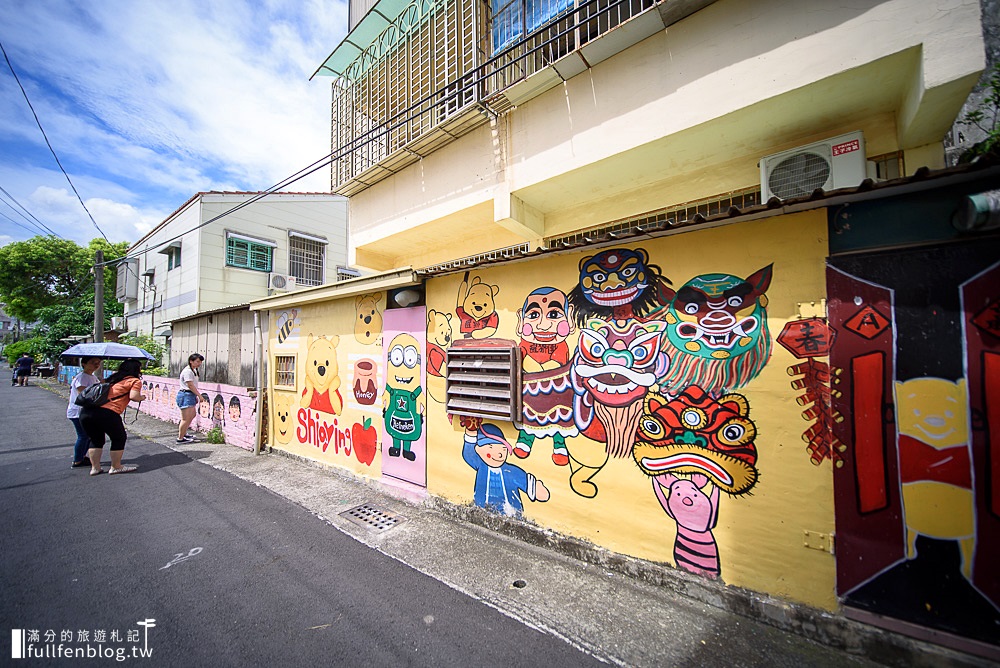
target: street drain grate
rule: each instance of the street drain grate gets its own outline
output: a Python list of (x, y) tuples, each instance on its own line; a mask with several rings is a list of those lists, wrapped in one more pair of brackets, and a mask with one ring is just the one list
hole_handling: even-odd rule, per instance
[(405, 518), (396, 514), (385, 510), (375, 505), (366, 503), (356, 507), (340, 513), (340, 516), (356, 524), (379, 531), (385, 531), (390, 529), (405, 521)]

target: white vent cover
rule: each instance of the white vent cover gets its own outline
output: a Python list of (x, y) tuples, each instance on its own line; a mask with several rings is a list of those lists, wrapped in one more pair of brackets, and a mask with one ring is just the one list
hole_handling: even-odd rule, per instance
[(276, 273), (270, 273), (268, 280), (268, 288), (275, 291), (286, 291), (295, 289), (296, 285), (296, 280), (295, 276)]
[(764, 203), (772, 197), (787, 199), (809, 195), (816, 189), (831, 190), (859, 185), (867, 176), (866, 152), (863, 134), (857, 131), (764, 157), (760, 160), (761, 180), (761, 198)]

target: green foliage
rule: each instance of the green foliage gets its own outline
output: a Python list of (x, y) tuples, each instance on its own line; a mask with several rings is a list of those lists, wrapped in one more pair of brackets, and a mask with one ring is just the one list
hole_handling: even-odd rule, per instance
[(1000, 63), (997, 63), (987, 85), (987, 94), (978, 108), (966, 114), (960, 124), (977, 128), (985, 134), (985, 139), (975, 144), (962, 154), (959, 162), (968, 162), (984, 156), (991, 156), (1000, 158)]
[(41, 362), (44, 358), (42, 353), (41, 340), (37, 337), (27, 339), (23, 339), (17, 342), (9, 344), (4, 347), (3, 353), (7, 360), (11, 365), (26, 351), (35, 358), (36, 362)]
[[(96, 250), (103, 250), (106, 261), (122, 257), (128, 249), (128, 242), (110, 244), (102, 239), (93, 239), (85, 249), (72, 241), (51, 237), (37, 236), (25, 241), (11, 243), (0, 248), (0, 300), (8, 314), (25, 322), (34, 322), (44, 317), (43, 326), (60, 329), (48, 336), (47, 350), (53, 350), (58, 346), (53, 342), (67, 335), (85, 335), (93, 332), (94, 294), (94, 277), (93, 270)], [(104, 265), (104, 309), (106, 318), (123, 314), (123, 307), (115, 298), (116, 270), (113, 264)], [(45, 312), (54, 307), (64, 307), (63, 311)]]
[(206, 442), (213, 444), (225, 444), (225, 438), (221, 427), (216, 426), (206, 433)]
[(164, 377), (169, 376), (169, 369), (165, 367), (159, 366), (153, 366), (147, 367), (143, 370), (143, 376), (153, 376)]
[[(157, 337), (147, 334), (142, 334), (134, 336), (120, 338), (120, 342), (126, 344), (136, 346), (145, 350), (154, 356), (156, 362), (149, 362), (149, 366), (144, 371), (144, 375), (149, 375), (164, 376), (169, 375), (168, 370), (160, 365), (165, 361), (164, 358), (166, 350), (162, 337)], [(159, 369), (163, 369), (162, 373), (158, 372)]]

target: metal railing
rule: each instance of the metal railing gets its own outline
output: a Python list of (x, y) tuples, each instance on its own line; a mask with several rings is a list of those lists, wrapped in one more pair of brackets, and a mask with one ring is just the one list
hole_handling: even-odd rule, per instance
[[(348, 72), (333, 81), (332, 120), (332, 191), (350, 194), (392, 174), (394, 170), (411, 163), (510, 108), (502, 92), (655, 5), (655, 0), (577, 0), (574, 7), (533, 31), (521, 34), (494, 53), (490, 0), (457, 0), (434, 2), (415, 0), (421, 7), (419, 22), (405, 11), (406, 25), (393, 24), (348, 68)], [(513, 0), (522, 4), (521, 17), (527, 13), (529, 0)]]

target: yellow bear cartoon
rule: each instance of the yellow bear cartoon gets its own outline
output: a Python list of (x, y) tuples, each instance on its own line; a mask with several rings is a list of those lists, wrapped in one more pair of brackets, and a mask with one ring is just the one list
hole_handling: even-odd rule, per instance
[(453, 338), (452, 314), (429, 309), (427, 313), (426, 362), (428, 393), (436, 402), (443, 403), (446, 397), (446, 350)]
[(274, 408), (274, 430), (275, 438), (278, 443), (287, 444), (290, 442), (294, 430), (291, 418), (291, 414), (293, 403), (293, 395), (281, 392), (276, 392), (273, 394)]
[(305, 381), (299, 406), (340, 416), (343, 406), (343, 401), (338, 389), (341, 383), (338, 364), (336, 347), (340, 341), (337, 335), (315, 337), (309, 333), (305, 373)]
[(493, 336), (497, 331), (499, 320), (495, 305), (495, 297), (499, 290), (499, 286), (483, 283), (480, 277), (473, 277), (470, 282), (469, 272), (466, 272), (458, 292), (456, 312), (460, 320), (460, 330), (464, 338), (484, 339)]
[(896, 414), (898, 433), (900, 474), (907, 539), (907, 558), (912, 559), (916, 556), (916, 539), (918, 535), (958, 541), (962, 557), (962, 571), (965, 578), (970, 578), (975, 544), (975, 528), (974, 505), (967, 411), (968, 405), (965, 379), (954, 382), (937, 378), (916, 378), (895, 384)]
[(380, 306), (384, 300), (384, 292), (370, 294), (362, 295), (356, 298), (355, 307), (357, 315), (354, 330), (356, 340), (363, 344), (374, 344), (382, 332), (383, 322)]

